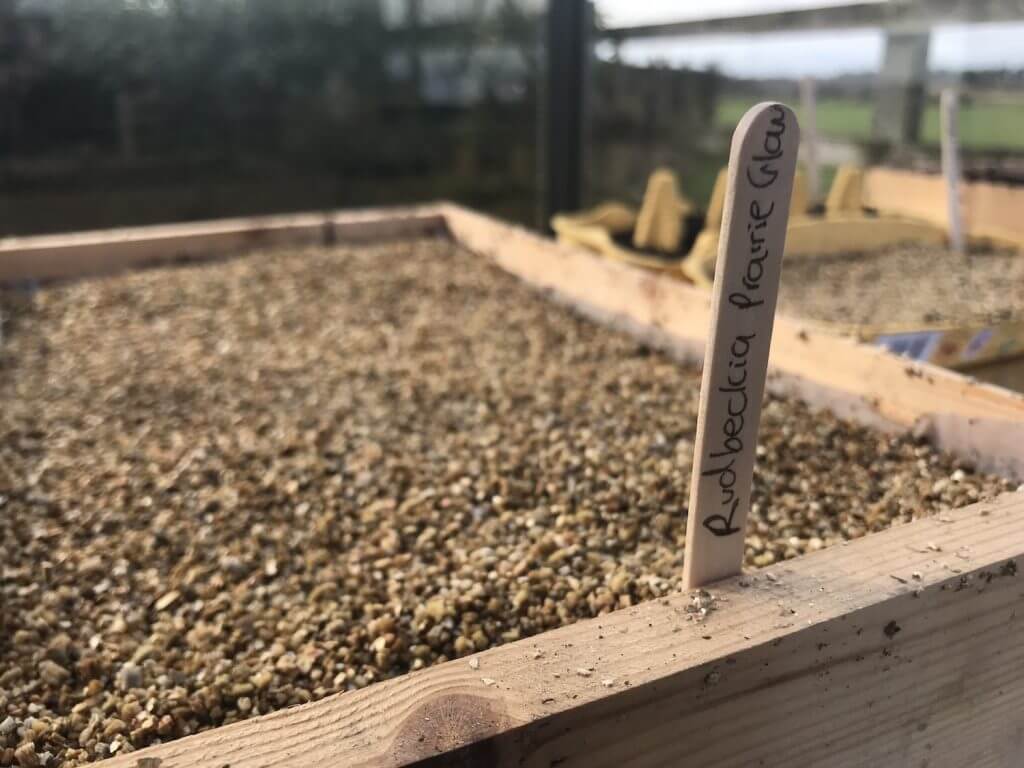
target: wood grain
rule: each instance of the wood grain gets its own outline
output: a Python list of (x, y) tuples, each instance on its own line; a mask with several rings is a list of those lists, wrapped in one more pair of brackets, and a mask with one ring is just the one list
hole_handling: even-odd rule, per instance
[(404, 209), (372, 209), (234, 219), (41, 236), (0, 238), (0, 282), (28, 279), (60, 279), (107, 273), (140, 266), (184, 259), (209, 258), (261, 248), (330, 243), (340, 241), (357, 242), (441, 232), (445, 223), (436, 208), (424, 206)]
[(948, 223), (948, 213), (945, 183), (941, 175), (884, 168), (870, 168), (865, 172), (862, 185), (862, 202), (865, 207), (877, 210), (880, 214), (904, 216), (921, 220), (935, 225), (946, 231)]
[(1024, 582), (1024, 495), (1010, 493), (999, 500), (912, 523), (715, 585), (716, 607), (703, 623), (692, 620), (690, 595), (682, 593), (478, 654), (479, 670), (463, 660), (108, 761), (107, 768), (224, 768), (283, 768), (373, 766), (500, 766), (610, 768), (614, 766), (830, 766), (1017, 767), (1024, 752)]
[(969, 235), (985, 238), (990, 238), (1001, 244), (1007, 244), (1020, 249), (1024, 249), (1024, 218), (1021, 214), (1024, 209), (1024, 187), (1013, 187), (992, 183), (975, 182), (964, 185), (963, 202)]
[[(948, 224), (948, 199), (943, 176), (884, 168), (872, 168), (864, 173), (862, 192), (863, 205), (886, 215), (906, 216), (926, 221), (947, 230)], [(989, 182), (961, 182), (960, 198), (966, 235), (970, 238), (994, 240), (999, 245), (1024, 248), (1024, 218), (1019, 214), (1024, 208), (1024, 188), (1014, 188)]]
[(758, 429), (772, 335), (799, 142), (799, 128), (793, 111), (780, 104), (764, 103), (751, 108), (738, 123), (732, 142), (719, 250), (712, 291), (709, 328), (700, 394), (686, 538), (686, 555), (683, 584), (690, 589), (741, 572), (745, 534), (756, 453)]

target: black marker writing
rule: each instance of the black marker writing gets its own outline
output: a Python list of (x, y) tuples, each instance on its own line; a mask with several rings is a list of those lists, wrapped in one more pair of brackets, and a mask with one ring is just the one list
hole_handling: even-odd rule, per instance
[(783, 156), (782, 136), (785, 132), (785, 111), (780, 107), (776, 105), (771, 108), (775, 114), (771, 121), (763, 142), (763, 152), (753, 155), (751, 164), (746, 167), (746, 178), (751, 185), (758, 189), (764, 189), (773, 185), (779, 176), (779, 171), (773, 163)]
[[(701, 472), (702, 477), (713, 478), (717, 481), (720, 510), (701, 521), (704, 527), (716, 536), (729, 536), (743, 532), (734, 523), (741, 501), (737, 487), (736, 460), (754, 438), (749, 437), (747, 411), (751, 401), (747, 388), (747, 363), (752, 344), (757, 338), (756, 332), (735, 335), (729, 350), (730, 354), (723, 380), (717, 383), (713, 396), (726, 398), (724, 417), (706, 455), (709, 468)], [(776, 207), (774, 200), (764, 203), (756, 197), (749, 203), (743, 248), (747, 255), (745, 268), (738, 276), (738, 283), (728, 286), (728, 304), (740, 312), (755, 310), (765, 305), (767, 299), (763, 291), (763, 281), (774, 254), (767, 246), (768, 233)], [(779, 162), (784, 156), (783, 137), (786, 131), (786, 111), (774, 105), (771, 119), (759, 147), (750, 157), (745, 170), (746, 179), (755, 190), (768, 190), (779, 177)], [(757, 432), (757, 424), (753, 422), (753, 434)]]
[(716, 387), (716, 393), (727, 398), (727, 416), (722, 424), (718, 445), (713, 444), (707, 456), (715, 462), (711, 468), (700, 473), (705, 477), (716, 477), (722, 498), (721, 504), (727, 510), (721, 514), (709, 515), (702, 524), (716, 536), (728, 536), (740, 531), (732, 525), (740, 500), (735, 490), (737, 478), (734, 468), (735, 456), (743, 452), (745, 445), (743, 435), (746, 424), (745, 416), (749, 403), (746, 385), (747, 379), (747, 357), (757, 333), (746, 335), (737, 335), (730, 346), (730, 357), (725, 383)]

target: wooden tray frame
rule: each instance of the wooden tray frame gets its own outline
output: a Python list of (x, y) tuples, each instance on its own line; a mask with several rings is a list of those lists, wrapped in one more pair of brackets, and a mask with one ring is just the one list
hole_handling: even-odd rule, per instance
[[(476, 654), (478, 669), (459, 659), (351, 692), (113, 758), (109, 768), (296, 768), (307, 766), (819, 766), (1019, 766), (1024, 750), (1024, 583), (1024, 494), (1010, 492), (999, 499), (919, 521), (719, 583), (710, 588), (722, 607), (699, 622), (687, 610), (692, 596), (678, 594)], [(710, 296), (698, 287), (586, 253), (447, 202), (423, 207), (294, 215), (0, 240), (0, 283), (70, 278), (176, 260), (223, 257), (258, 247), (360, 241), (445, 233), (458, 243), (598, 321), (626, 330), (691, 362), (702, 359)], [(982, 467), (1024, 479), (1024, 397), (930, 365), (912, 364), (875, 348), (819, 332), (796, 320), (778, 317), (772, 343), (770, 387), (883, 429), (920, 428), (939, 446), (969, 458)]]

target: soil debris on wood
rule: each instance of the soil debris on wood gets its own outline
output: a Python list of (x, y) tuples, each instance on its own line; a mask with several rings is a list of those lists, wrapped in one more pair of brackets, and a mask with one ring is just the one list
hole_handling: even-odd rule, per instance
[[(583, 320), (476, 257), (440, 239), (367, 246), (268, 252), (214, 264), (159, 269), (47, 287), (35, 293), (10, 326), (0, 352), (0, 713), (0, 764), (77, 765), (323, 697), (665, 595), (679, 588), (700, 376), (629, 337)], [(764, 410), (746, 557), (748, 567), (766, 565), (923, 515), (992, 497), (1010, 487), (906, 435), (883, 434), (771, 397)], [(698, 594), (697, 614), (712, 607)]]

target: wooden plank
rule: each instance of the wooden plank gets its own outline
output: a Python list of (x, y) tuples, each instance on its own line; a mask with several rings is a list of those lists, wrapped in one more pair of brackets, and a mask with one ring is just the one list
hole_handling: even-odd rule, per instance
[(947, 194), (942, 176), (887, 168), (871, 168), (865, 172), (862, 189), (864, 207), (875, 209), (881, 214), (905, 216), (922, 220), (946, 230), (948, 221)]
[(682, 593), (477, 654), (473, 668), (462, 659), (334, 697), (113, 759), (103, 764), (112, 768), (256, 768), (434, 766), (618, 767), (675, 766), (928, 766), (934, 768), (1018, 766), (1024, 745), (1024, 576), (1024, 496), (1017, 494), (899, 527), (721, 583), (711, 591), (713, 610), (697, 622), (692, 594)]
[(869, 252), (910, 242), (940, 248), (946, 244), (946, 235), (942, 229), (923, 221), (899, 217), (868, 217), (860, 213), (844, 215), (833, 214), (825, 218), (805, 217), (792, 221), (788, 229), (786, 245), (786, 258), (810, 257), (857, 252)]
[(147, 264), (185, 259), (205, 258), (262, 248), (348, 241), (360, 241), (416, 235), (442, 231), (445, 223), (435, 207), (426, 206), (401, 209), (377, 209), (286, 215), (152, 226), (45, 236), (0, 238), (0, 282), (28, 279), (58, 279), (105, 273)]
[(983, 182), (974, 182), (963, 185), (963, 204), (969, 235), (985, 238), (991, 238), (1000, 243), (1011, 244), (1018, 248), (1024, 249), (1024, 218), (1021, 214), (1024, 209), (1024, 187), (1009, 187), (1005, 185)]
[[(956, 373), (926, 364), (912, 364), (881, 349), (812, 329), (808, 323), (782, 316), (776, 318), (770, 357), (769, 391), (798, 396), (817, 406), (828, 407), (840, 415), (887, 429), (904, 429), (916, 425), (932, 431), (938, 446), (976, 461), (980, 467), (1024, 479), (1024, 446), (994, 442), (996, 435), (1016, 435), (1024, 425), (1024, 396), (980, 383)], [(701, 363), (704, 349), (704, 330), (709, 324), (710, 296), (706, 290), (666, 277), (603, 259), (581, 249), (553, 243), (524, 230), (450, 204), (444, 207), (444, 216), (455, 239), (468, 248), (494, 259), (500, 266), (592, 318), (627, 331), (690, 362)], [(933, 427), (941, 419), (944, 429)]]
[[(943, 176), (884, 168), (871, 168), (866, 171), (863, 179), (862, 198), (864, 206), (875, 209), (885, 215), (905, 216), (922, 220), (935, 225), (948, 232), (949, 212), (949, 197)], [(961, 182), (960, 198), (965, 231), (968, 238), (991, 239), (1000, 244), (1024, 248), (1024, 218), (1019, 214), (1024, 208), (1024, 188), (1016, 188), (985, 182)]]
[(740, 572), (743, 563), (744, 541), (756, 453), (758, 429), (772, 334), (799, 143), (799, 129), (795, 114), (782, 104), (764, 103), (751, 107), (739, 122), (732, 141), (725, 207), (711, 299), (710, 320), (700, 394), (686, 538), (686, 555), (683, 579), (685, 588), (694, 588)]

